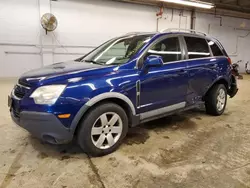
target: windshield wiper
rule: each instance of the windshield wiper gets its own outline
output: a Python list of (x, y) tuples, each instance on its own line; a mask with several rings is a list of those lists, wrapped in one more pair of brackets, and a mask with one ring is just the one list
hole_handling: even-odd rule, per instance
[(82, 61), (93, 63), (93, 64), (104, 65), (104, 63), (99, 62), (92, 60), (84, 60)]

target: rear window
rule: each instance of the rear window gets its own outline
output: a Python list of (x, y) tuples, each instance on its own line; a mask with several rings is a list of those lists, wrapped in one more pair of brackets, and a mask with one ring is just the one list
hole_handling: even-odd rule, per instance
[(206, 40), (202, 38), (188, 37), (184, 37), (186, 42), (188, 53), (189, 59), (193, 59), (200, 58), (210, 57), (211, 56), (209, 48)]
[(214, 56), (223, 56), (224, 55), (221, 50), (215, 42), (211, 40), (208, 40), (208, 43), (212, 51)]

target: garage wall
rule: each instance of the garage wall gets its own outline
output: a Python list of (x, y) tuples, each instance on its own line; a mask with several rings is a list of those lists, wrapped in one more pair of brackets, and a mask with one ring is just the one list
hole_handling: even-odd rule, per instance
[[(155, 7), (106, 1), (75, 1), (62, 0), (59, 2), (52, 2), (52, 11), (58, 18), (60, 23), (56, 31), (54, 32), (57, 39), (61, 44), (66, 45), (74, 46), (74, 49), (70, 48), (66, 49), (71, 52), (82, 53), (89, 51), (91, 47), (97, 46), (111, 38), (131, 32), (151, 32), (169, 27), (179, 28), (179, 26), (186, 28), (190, 26), (190, 13), (186, 13), (185, 11), (181, 11), (166, 9), (162, 19), (159, 20), (158, 27), (157, 24), (157, 20), (156, 13), (159, 9)], [(61, 55), (54, 55), (54, 62), (68, 59), (72, 59), (72, 55)], [(62, 52), (67, 50), (65, 49), (56, 49)]]
[(22, 0), (22, 4), (18, 1), (8, 1), (0, 0), (0, 58), (0, 77), (14, 77), (18, 75), (22, 72), (29, 70), (29, 69), (41, 67), (42, 64), (40, 54), (39, 56), (39, 51), (34, 44), (38, 44), (39, 38), (39, 33), (38, 6), (36, 1), (30, 0)]
[[(97, 46), (113, 37), (125, 34), (132, 31), (154, 31), (156, 26), (155, 17), (156, 7), (142, 6), (139, 5), (135, 6), (128, 4), (107, 1), (79, 0), (68, 1), (66, 0), (61, 0), (57, 2), (52, 2), (52, 12), (57, 16), (59, 23), (57, 30), (54, 33), (58, 43), (72, 47), (62, 48), (57, 48), (55, 52), (64, 53), (66, 54), (58, 54), (54, 55), (54, 62), (61, 61), (67, 59), (71, 59), (82, 55)], [(65, 52), (76, 53), (75, 55), (66, 55), (68, 54)]]
[(205, 32), (214, 37), (218, 39), (222, 43), (233, 62), (238, 62), (236, 61), (243, 60), (240, 64), (240, 71), (243, 72), (245, 71), (245, 63), (250, 60), (249, 46), (250, 42), (250, 20), (228, 17), (223, 17), (212, 15), (205, 14), (201, 13), (197, 13), (196, 18), (196, 28), (197, 30)]
[[(168, 9), (164, 9), (163, 17), (157, 20), (156, 14), (158, 8), (150, 6), (139, 5), (102, 0), (60, 0), (51, 2), (48, 0), (9, 0), (11, 1), (0, 0), (0, 25), (2, 29), (0, 31), (0, 77), (15, 77), (19, 76), (25, 71), (57, 62), (74, 59), (86, 53), (101, 43), (113, 37), (133, 31), (152, 31), (161, 30), (165, 28), (190, 28), (191, 18), (191, 13), (187, 11)], [(245, 29), (250, 27), (250, 21), (248, 20), (227, 17), (217, 18), (213, 15), (197, 13), (196, 20), (196, 29), (206, 32), (220, 39), (233, 60), (239, 60), (239, 56), (244, 61), (250, 60), (250, 54), (247, 53), (247, 47), (250, 39), (250, 35), (245, 38), (239, 37), (249, 34)], [(51, 11), (57, 17), (59, 24), (55, 32), (46, 34), (40, 25), (40, 17), (45, 13)], [(244, 70), (243, 63), (240, 69)]]

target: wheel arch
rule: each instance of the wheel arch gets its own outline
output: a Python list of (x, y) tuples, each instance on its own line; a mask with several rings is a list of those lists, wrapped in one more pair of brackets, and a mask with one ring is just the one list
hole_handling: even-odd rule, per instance
[(111, 92), (107, 93), (101, 94), (91, 99), (83, 106), (81, 108), (76, 115), (71, 125), (70, 131), (74, 134), (77, 132), (78, 125), (82, 118), (94, 107), (103, 103), (108, 102), (114, 103), (117, 104), (123, 108), (126, 113), (128, 117), (129, 122), (129, 126), (132, 126), (134, 119), (133, 121), (133, 117), (136, 117), (136, 111), (134, 106), (130, 99), (126, 96), (120, 93)]
[(223, 84), (226, 88), (228, 92), (229, 88), (229, 83), (227, 79), (223, 77), (220, 78), (219, 77), (216, 81), (215, 80), (213, 84), (211, 84), (211, 85), (205, 93), (204, 98), (206, 96), (213, 87), (213, 86), (219, 84)]

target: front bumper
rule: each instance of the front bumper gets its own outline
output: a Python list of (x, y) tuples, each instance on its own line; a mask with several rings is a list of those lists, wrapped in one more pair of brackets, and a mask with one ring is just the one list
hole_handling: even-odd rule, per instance
[(14, 110), (12, 108), (11, 113), (12, 120), (16, 123), (16, 124), (30, 132), (33, 135), (38, 138), (50, 143), (55, 144), (61, 144), (70, 142), (73, 138), (73, 133), (68, 129), (63, 126), (63, 125), (57, 118), (54, 114), (41, 112), (36, 112), (24, 111), (20, 112), (19, 116), (17, 117)]

